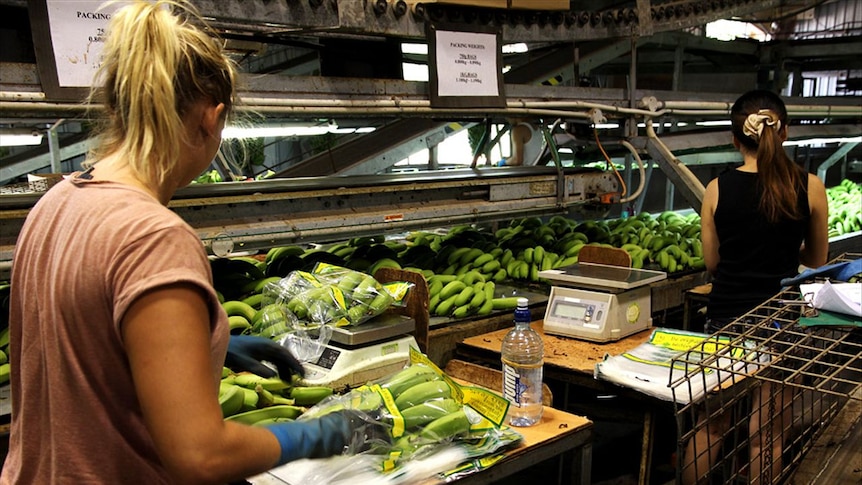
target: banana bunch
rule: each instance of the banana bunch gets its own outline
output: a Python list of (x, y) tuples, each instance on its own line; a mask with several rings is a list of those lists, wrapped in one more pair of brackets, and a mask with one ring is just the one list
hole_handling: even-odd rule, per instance
[[(378, 315), (387, 309), (395, 300), (391, 293), (371, 275), (340, 266), (325, 264), (320, 264), (315, 269), (314, 274), (324, 289), (331, 291), (330, 301), (334, 302), (337, 309), (330, 317), (338, 317), (342, 317), (346, 320), (335, 324), (340, 325), (359, 324), (374, 316)], [(392, 261), (394, 267), (398, 264)], [(385, 261), (381, 264), (388, 265)], [(332, 318), (328, 321), (336, 321)], [(331, 308), (327, 311), (333, 312)]]
[(456, 384), (450, 380), (436, 367), (420, 364), (414, 364), (401, 370), (380, 382), (355, 388), (344, 394), (322, 402), (305, 412), (302, 419), (308, 419), (349, 408), (364, 412), (372, 419), (385, 422), (395, 443), (395, 448), (407, 457), (421, 446), (439, 443), (469, 432), (470, 428)]
[(862, 230), (862, 185), (855, 183), (848, 179), (843, 179), (838, 185), (826, 189), (828, 209), (828, 234), (830, 238), (857, 231)]
[(298, 381), (286, 382), (277, 377), (265, 378), (249, 372), (235, 373), (225, 366), (219, 388), (219, 400), (224, 418), (248, 424), (261, 424), (293, 420), (301, 415), (310, 407), (333, 395), (333, 388), (325, 386), (301, 386)]
[(406, 458), (414, 454), (422, 447), (450, 441), (470, 432), (471, 422), (466, 413), (465, 407), (456, 396), (457, 385), (444, 377), (438, 370), (419, 364), (415, 364), (397, 373), (381, 386), (392, 394), (399, 422), (403, 422), (404, 433), (395, 441), (393, 448)]
[(429, 288), (429, 301), (428, 310), (431, 315), (442, 316), (448, 316), (458, 319), (474, 315), (485, 316), (495, 311), (512, 310), (517, 306), (517, 298), (496, 297), (496, 285), (495, 281), (486, 281), (481, 273), (474, 271), (469, 271), (460, 275), (433, 275), (427, 279)]

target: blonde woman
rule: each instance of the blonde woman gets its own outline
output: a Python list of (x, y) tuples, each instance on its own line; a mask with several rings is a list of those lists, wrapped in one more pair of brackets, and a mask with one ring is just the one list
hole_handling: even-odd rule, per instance
[(12, 411), (10, 445), (0, 484), (37, 484), (224, 483), (254, 475), (296, 458), (340, 454), (356, 430), (349, 415), (335, 414), (310, 422), (251, 427), (224, 421), (217, 399), (219, 379), (226, 355), (235, 362), (253, 366), (262, 358), (277, 365), (283, 378), (303, 369), (289, 353), (269, 340), (230, 339), (226, 316), (213, 289), (209, 262), (196, 232), (166, 206), (177, 189), (188, 184), (208, 166), (219, 148), (222, 129), (235, 100), (235, 69), (216, 40), (205, 32), (201, 18), (185, 2), (135, 2), (113, 14), (104, 48), (101, 98), (107, 123), (84, 168), (46, 193), (31, 211), (17, 240), (12, 271), (11, 311)]

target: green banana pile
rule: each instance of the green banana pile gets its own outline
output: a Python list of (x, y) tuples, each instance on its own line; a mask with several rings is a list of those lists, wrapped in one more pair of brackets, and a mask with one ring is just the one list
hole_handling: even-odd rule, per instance
[(225, 366), (219, 388), (219, 402), (225, 419), (251, 425), (261, 425), (295, 420), (310, 407), (333, 395), (333, 388), (325, 386), (302, 386), (297, 382), (286, 382), (277, 377), (265, 378), (249, 372), (235, 373)]
[[(539, 276), (540, 271), (564, 267), (576, 263), (581, 249), (588, 245), (622, 248), (631, 255), (633, 267), (661, 270), (671, 273), (703, 270), (705, 266), (700, 238), (700, 217), (695, 213), (684, 216), (671, 210), (655, 215), (644, 213), (629, 218), (597, 221), (577, 221), (556, 214), (545, 222), (539, 217), (519, 218), (494, 231), (466, 224), (453, 227), (446, 231), (413, 231), (400, 241), (387, 240), (382, 236), (359, 237), (333, 244), (324, 249), (306, 249), (296, 245), (272, 248), (263, 259), (247, 258), (219, 263), (233, 274), (216, 278), (217, 288), (233, 301), (243, 301), (259, 312), (266, 303), (258, 291), (278, 278), (300, 271), (310, 272), (320, 264), (355, 271), (341, 275), (349, 281), (335, 284), (336, 290), (317, 290), (317, 313), (328, 312), (329, 320), (343, 318), (343, 322), (354, 325), (361, 312), (359, 308), (339, 307), (338, 303), (350, 289), (360, 287), (356, 273), (372, 274), (385, 267), (414, 271), (425, 276), (429, 291), (429, 311), (430, 315), (459, 319), (510, 311), (516, 307), (516, 300), (497, 291), (500, 283), (529, 284), (546, 284)], [(260, 313), (249, 318), (249, 309), (244, 308), (235, 310), (250, 320), (248, 329), (240, 318), (233, 318), (235, 330), (259, 333), (254, 320), (260, 321)], [(307, 302), (294, 301), (289, 309), (302, 320), (310, 309)]]
[(862, 230), (862, 185), (855, 183), (848, 179), (843, 179), (838, 185), (826, 189), (828, 208), (828, 234), (830, 238)]

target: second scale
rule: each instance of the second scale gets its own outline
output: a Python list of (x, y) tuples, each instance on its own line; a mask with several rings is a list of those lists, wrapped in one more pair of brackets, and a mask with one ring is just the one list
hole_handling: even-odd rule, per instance
[(545, 333), (566, 336), (596, 342), (612, 342), (633, 334), (652, 326), (650, 284), (668, 278), (665, 272), (593, 263), (577, 263), (571, 266), (539, 272), (539, 276), (552, 283), (543, 325)]
[(370, 382), (398, 371), (409, 363), (409, 350), (411, 346), (418, 348), (417, 342), (411, 333), (415, 330), (415, 319), (401, 315), (384, 313), (358, 326), (334, 328), (331, 337), (319, 357), (313, 363), (307, 361), (304, 365), (306, 372), (303, 383), (310, 386), (321, 385), (335, 387), (347, 386), (354, 387)]

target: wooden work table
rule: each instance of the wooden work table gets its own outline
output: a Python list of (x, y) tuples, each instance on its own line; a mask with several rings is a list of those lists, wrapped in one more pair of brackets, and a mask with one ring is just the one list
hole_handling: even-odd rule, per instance
[[(477, 473), (466, 476), (454, 482), (460, 484), (492, 484), (504, 478), (550, 458), (561, 457), (557, 483), (567, 483), (589, 485), (590, 481), (590, 472), (592, 429), (592, 422), (583, 417), (574, 415), (554, 408), (545, 407), (541, 421), (532, 427), (515, 428), (525, 438), (518, 446), (504, 452), (504, 458), (490, 467)], [(431, 485), (447, 483), (439, 480), (426, 480), (421, 485)]]
[[(560, 373), (563, 380), (575, 380), (580, 384), (587, 384), (592, 381), (595, 365), (607, 355), (616, 355), (621, 354), (647, 341), (653, 329), (647, 329), (614, 342), (603, 343), (586, 341), (562, 336), (544, 334), (542, 319), (532, 322), (532, 328), (542, 335), (544, 346), (545, 376)], [(466, 360), (476, 360), (481, 361), (494, 368), (500, 368), (500, 352), (503, 338), (511, 328), (507, 328), (467, 338), (457, 345), (456, 354)]]
[[(563, 395), (553, 397), (553, 406), (570, 411), (567, 404), (578, 399), (580, 389), (586, 388), (602, 393), (617, 395), (632, 403), (631, 413), (642, 420), (642, 436), (639, 484), (648, 484), (651, 467), (653, 435), (655, 426), (656, 412), (663, 411), (668, 404), (634, 390), (594, 378), (595, 365), (603, 360), (606, 355), (619, 355), (647, 341), (654, 329), (647, 329), (614, 342), (603, 343), (586, 341), (568, 337), (544, 334), (542, 319), (532, 322), (532, 328), (542, 335), (544, 344), (544, 378), (546, 383), (559, 383), (563, 389)], [(495, 369), (500, 369), (500, 351), (503, 338), (510, 328), (506, 328), (467, 338), (457, 345), (456, 356), (468, 362), (477, 362)], [(583, 413), (590, 419), (590, 413)]]
[[(516, 446), (503, 452), (503, 458), (485, 469), (448, 482), (433, 478), (418, 482), (419, 485), (434, 485), (446, 483), (455, 483), (464, 485), (493, 484), (504, 478), (527, 469), (534, 465), (556, 457), (557, 461), (557, 475), (555, 483), (578, 485), (589, 485), (591, 481), (592, 422), (586, 418), (560, 410), (545, 406), (541, 421), (532, 427), (514, 428), (523, 436), (523, 440)], [(257, 476), (250, 480), (253, 485), (301, 485), (280, 479), (275, 471)], [(475, 385), (480, 384), (455, 377), (456, 381), (464, 385)]]

